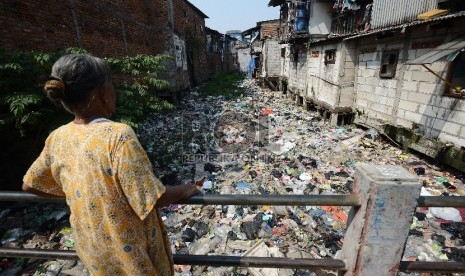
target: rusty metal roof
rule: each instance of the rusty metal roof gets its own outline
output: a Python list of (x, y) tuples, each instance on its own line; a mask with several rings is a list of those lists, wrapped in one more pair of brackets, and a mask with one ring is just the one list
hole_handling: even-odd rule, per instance
[(367, 36), (387, 31), (390, 31), (397, 30), (414, 26), (419, 25), (425, 24), (438, 21), (461, 17), (465, 17), (465, 12), (464, 11), (442, 16), (433, 19), (425, 20), (418, 20), (408, 23), (401, 24), (382, 28), (371, 30), (367, 32), (363, 33), (360, 33), (346, 38), (343, 40), (350, 40), (356, 38)]
[(431, 50), (427, 53), (417, 58), (407, 62), (404, 64), (411, 65), (415, 65), (430, 64), (435, 62), (447, 56), (458, 52), (465, 48), (465, 38), (461, 38), (456, 40), (445, 43), (441, 45), (436, 48)]

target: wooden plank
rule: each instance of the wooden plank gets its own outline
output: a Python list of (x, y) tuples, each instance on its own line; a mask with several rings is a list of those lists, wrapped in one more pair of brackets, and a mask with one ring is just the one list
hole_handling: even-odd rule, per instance
[(435, 18), (439, 16), (445, 15), (449, 13), (449, 10), (438, 9), (434, 9), (429, 11), (418, 15), (417, 19), (420, 20), (426, 20)]

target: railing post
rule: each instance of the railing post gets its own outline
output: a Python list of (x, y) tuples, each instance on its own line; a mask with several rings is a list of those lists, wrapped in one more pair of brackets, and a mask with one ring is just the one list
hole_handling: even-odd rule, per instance
[(360, 197), (361, 203), (360, 207), (352, 209), (349, 216), (349, 224), (344, 239), (344, 243), (341, 253), (341, 257), (346, 263), (347, 272), (343, 275), (395, 275), (399, 266), (417, 202), (420, 194), (421, 185), (416, 176), (412, 175), (406, 170), (399, 166), (379, 166), (363, 164), (356, 167), (354, 193)]

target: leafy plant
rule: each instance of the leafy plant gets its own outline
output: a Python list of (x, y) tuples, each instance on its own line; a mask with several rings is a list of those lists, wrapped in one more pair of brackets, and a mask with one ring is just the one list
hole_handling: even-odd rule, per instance
[[(66, 116), (64, 111), (57, 111), (55, 107), (48, 101), (42, 90), (43, 78), (49, 74), (51, 66), (56, 59), (65, 52), (47, 53), (31, 52), (17, 52), (8, 57), (3, 51), (0, 54), (0, 126), (3, 127), (17, 129), (21, 137), (30, 136), (34, 136), (38, 139), (42, 138), (48, 134), (49, 130), (47, 127), (36, 127), (45, 121), (51, 128), (55, 127), (61, 123), (64, 116)], [(57, 112), (62, 115), (57, 116)]]
[(107, 58), (105, 59), (111, 68), (114, 75), (115, 88), (117, 92), (117, 108), (114, 115), (114, 119), (128, 124), (136, 128), (138, 123), (148, 112), (159, 112), (163, 110), (175, 109), (174, 105), (156, 96), (156, 91), (169, 88), (169, 82), (160, 78), (159, 74), (164, 71), (163, 61), (173, 58), (168, 55), (159, 55), (155, 56), (147, 55), (139, 55), (132, 57), (125, 57), (120, 59), (114, 58)]

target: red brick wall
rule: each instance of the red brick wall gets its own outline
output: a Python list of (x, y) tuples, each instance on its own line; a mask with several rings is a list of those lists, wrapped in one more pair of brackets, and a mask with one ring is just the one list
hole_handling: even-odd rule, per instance
[(234, 60), (233, 55), (232, 53), (225, 53), (224, 62), (223, 60), (224, 68), (225, 68), (224, 71), (226, 73), (230, 73), (238, 70), (237, 66), (234, 64)]
[(162, 27), (163, 14), (167, 11), (163, 0), (144, 0), (140, 1), (132, 0), (118, 1), (102, 0), (95, 1), (73, 0), (24, 0), (22, 1), (0, 1), (0, 22), (2, 27), (0, 33), (0, 47), (9, 52), (20, 50), (54, 51), (70, 47), (81, 47), (96, 55), (103, 56), (115, 56), (132, 55), (141, 53), (156, 54), (163, 52), (165, 46), (162, 40), (153, 38), (163, 37), (163, 32), (168, 33)]
[(261, 22), (260, 28), (261, 34), (261, 38), (270, 37), (270, 38), (278, 36), (277, 35), (277, 34), (279, 27), (279, 20), (274, 20), (276, 21)]
[[(207, 77), (207, 61), (205, 47), (206, 42), (205, 31), (205, 20), (202, 14), (201, 14), (193, 8), (184, 0), (174, 0), (174, 32), (186, 42), (187, 49), (189, 50), (189, 47), (194, 47), (194, 53), (192, 61), (194, 68), (194, 77), (197, 84), (203, 82)], [(194, 46), (190, 45), (192, 40), (188, 39), (188, 35), (192, 37), (197, 41)]]
[(208, 78), (211, 78), (221, 73), (222, 73), (223, 67), (222, 69), (222, 65), (220, 53), (214, 52), (209, 52), (211, 53), (207, 53), (207, 57), (208, 63), (207, 61), (208, 67)]
[[(19, 50), (54, 51), (72, 47), (80, 47), (97, 56), (115, 57), (140, 54), (159, 54), (164, 52), (173, 53), (171, 29), (186, 42), (186, 32), (196, 37), (200, 44), (192, 59), (194, 72), (194, 77), (197, 84), (205, 80), (207, 76), (205, 44), (205, 21), (203, 15), (184, 0), (97, 0), (93, 1), (81, 0), (26, 0), (20, 1), (6, 0), (0, 2), (0, 48), (4, 49), (9, 53)], [(177, 70), (175, 78), (175, 88), (186, 88), (186, 72)], [(169, 5), (172, 1), (174, 22), (170, 25), (170, 16)]]

